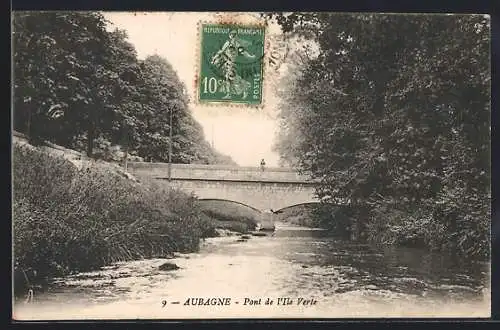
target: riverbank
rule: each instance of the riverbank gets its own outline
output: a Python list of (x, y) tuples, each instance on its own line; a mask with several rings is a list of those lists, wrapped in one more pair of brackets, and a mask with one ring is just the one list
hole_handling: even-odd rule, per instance
[[(299, 206), (286, 210), (282, 213), (277, 215), (277, 220), (291, 224), (309, 227), (319, 227), (328, 230), (332, 236), (348, 239), (362, 243), (392, 247), (411, 247), (420, 248), (435, 252), (450, 252), (458, 258), (482, 262), (489, 262), (489, 220), (487, 207), (479, 205), (480, 210), (474, 210), (477, 217), (465, 217), (461, 219), (458, 212), (451, 216), (446, 216), (439, 212), (440, 204), (429, 202), (427, 204), (423, 203), (420, 208), (408, 209), (401, 209), (394, 206), (356, 208), (327, 205), (314, 204)], [(457, 203), (454, 207), (461, 208), (461, 214), (465, 214), (467, 208)]]
[[(423, 250), (407, 248), (381, 249), (329, 237), (325, 231), (277, 223), (278, 229), (275, 236), (257, 237), (241, 242), (235, 237), (219, 237), (203, 240), (197, 253), (177, 254), (172, 259), (160, 258), (121, 262), (90, 272), (85, 272), (55, 279), (47, 292), (38, 294), (32, 304), (17, 303), (13, 312), (17, 319), (110, 319), (228, 317), (296, 317), (301, 314), (310, 317), (416, 317), (451, 316), (468, 317), (489, 315), (488, 267), (484, 265), (472, 265), (467, 267), (457, 264), (445, 254), (431, 254)], [(183, 305), (187, 300), (193, 298), (226, 297), (231, 299), (231, 305), (223, 307)], [(180, 267), (174, 271), (164, 271), (160, 269), (165, 262), (174, 263)], [(297, 304), (299, 298), (314, 299), (318, 303), (306, 306)], [(294, 302), (290, 305), (277, 305), (279, 297), (288, 297)], [(245, 298), (263, 301), (260, 305), (244, 305)], [(275, 300), (273, 305), (263, 304), (267, 297)]]
[[(180, 191), (168, 188), (143, 179), (139, 180), (124, 171), (119, 165), (82, 159), (76, 161), (65, 153), (51, 151), (14, 140), (13, 147), (13, 216), (15, 295), (26, 293), (27, 287), (43, 284), (48, 278), (97, 269), (115, 262), (169, 256), (174, 252), (184, 253), (198, 251), (201, 238), (221, 235), (216, 229), (221, 226), (216, 217), (207, 215), (197, 204), (195, 198)], [(238, 225), (229, 226), (232, 231), (239, 231)], [(224, 219), (228, 225), (232, 222)]]

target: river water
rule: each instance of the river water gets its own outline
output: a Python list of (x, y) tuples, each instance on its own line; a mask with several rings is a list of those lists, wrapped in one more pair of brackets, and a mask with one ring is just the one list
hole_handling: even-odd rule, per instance
[[(45, 293), (35, 293), (33, 304), (16, 303), (13, 312), (14, 319), (129, 319), (146, 318), (150, 319), (209, 318), (343, 318), (372, 317), (490, 317), (489, 265), (485, 263), (463, 264), (448, 256), (407, 248), (386, 248), (357, 244), (329, 237), (322, 230), (278, 224), (275, 236), (255, 237), (239, 242), (237, 236), (212, 238), (204, 241), (199, 253), (177, 255), (174, 259), (153, 259), (118, 263), (94, 272), (82, 273), (55, 280)], [(167, 261), (175, 263), (181, 269), (161, 272), (158, 267)], [(210, 298), (217, 298), (227, 304), (222, 306), (205, 306), (205, 301)], [(200, 299), (186, 301), (191, 298), (204, 298), (202, 305), (194, 305)]]

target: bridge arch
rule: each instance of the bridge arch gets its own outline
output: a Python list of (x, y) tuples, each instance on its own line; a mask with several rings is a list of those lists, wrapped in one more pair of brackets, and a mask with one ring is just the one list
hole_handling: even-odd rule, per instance
[(254, 207), (244, 203), (236, 201), (226, 199), (208, 198), (198, 198), (198, 201), (215, 201), (228, 202), (234, 204), (240, 205), (248, 208), (259, 213), (262, 213), (262, 211)]
[(306, 206), (319, 205), (320, 203), (320, 201), (311, 201), (313, 202), (308, 202), (300, 203), (283, 207), (283, 208), (274, 211), (284, 211), (290, 209), (294, 207), (301, 206)]

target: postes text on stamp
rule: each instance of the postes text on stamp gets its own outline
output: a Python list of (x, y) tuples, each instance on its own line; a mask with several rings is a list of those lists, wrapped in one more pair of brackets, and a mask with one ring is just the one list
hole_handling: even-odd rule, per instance
[(199, 103), (233, 103), (257, 106), (263, 102), (263, 65), (265, 38), (265, 26), (249, 26), (233, 24), (208, 24), (201, 24), (201, 31), (200, 64), (197, 85)]

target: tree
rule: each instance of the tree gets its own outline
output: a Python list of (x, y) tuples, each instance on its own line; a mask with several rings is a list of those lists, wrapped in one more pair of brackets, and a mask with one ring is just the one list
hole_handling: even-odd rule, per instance
[(92, 154), (93, 141), (98, 133), (100, 123), (107, 119), (105, 101), (110, 91), (106, 89), (108, 80), (115, 78), (113, 72), (109, 70), (105, 55), (108, 37), (105, 27), (106, 22), (101, 14), (92, 12), (19, 12), (14, 15), (14, 82), (15, 86), (14, 101), (15, 128), (25, 132), (33, 139), (46, 138), (65, 145), (73, 143), (77, 136), (86, 131), (88, 144), (87, 153)]
[(16, 12), (13, 17), (14, 33), (14, 129), (26, 133), (33, 142), (48, 140), (64, 146), (85, 151), (91, 157), (105, 157), (111, 146), (121, 145), (124, 150), (150, 160), (167, 161), (170, 129), (170, 114), (172, 114), (172, 131), (173, 161), (181, 163), (230, 161), (214, 151), (205, 140), (201, 127), (193, 118), (188, 106), (189, 100), (184, 86), (168, 61), (157, 55), (147, 57), (144, 61), (139, 61), (134, 46), (129, 42), (125, 31), (116, 29), (112, 31), (107, 30), (107, 22), (100, 13), (94, 12)]
[[(470, 237), (486, 237), (490, 193), (489, 148), (490, 131), (489, 126), (490, 105), (489, 84), (489, 21), (482, 15), (436, 15), (338, 14), (274, 14), (284, 31), (310, 32), (320, 47), (319, 56), (306, 62), (305, 68), (292, 77), (281, 107), (282, 115), (288, 122), (281, 132), (286, 137), (297, 136), (293, 144), (281, 142), (278, 148), (287, 159), (294, 158), (300, 169), (322, 180), (317, 195), (325, 201), (347, 200), (360, 207), (369, 205), (371, 210), (386, 206), (412, 213), (424, 205), (436, 221), (443, 221), (451, 231), (456, 230), (458, 243), (464, 241), (465, 234), (455, 222), (464, 222), (472, 216), (482, 225)], [(464, 197), (468, 194), (476, 195), (473, 201)], [(460, 200), (465, 207), (453, 207)], [(368, 221), (374, 214), (367, 214), (364, 221)], [(467, 238), (470, 251), (471, 239)]]

